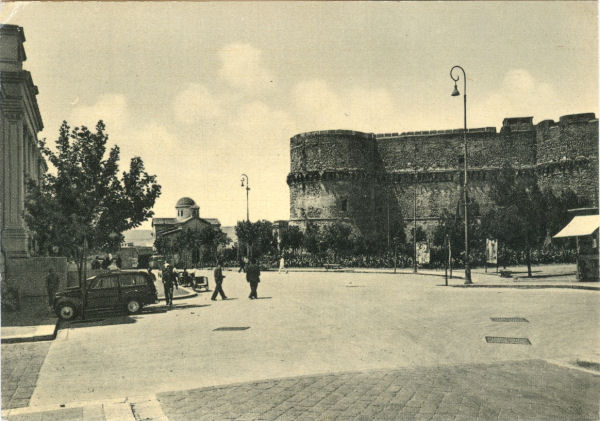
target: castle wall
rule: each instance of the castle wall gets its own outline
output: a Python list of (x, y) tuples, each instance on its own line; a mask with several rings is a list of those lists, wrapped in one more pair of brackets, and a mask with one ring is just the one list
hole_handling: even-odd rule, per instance
[[(420, 132), (373, 134), (348, 131), (325, 131), (300, 134), (291, 138), (291, 171), (287, 178), (290, 189), (290, 220), (300, 225), (310, 220), (322, 224), (342, 220), (352, 223), (360, 233), (375, 233), (387, 230), (388, 220), (402, 216), (407, 226), (412, 223), (414, 216), (414, 189), (417, 189), (417, 223), (430, 231), (444, 210), (456, 211), (461, 194), (464, 147), (464, 130), (445, 130)], [(489, 197), (489, 186), (505, 163), (509, 163), (522, 176), (535, 177), (542, 189), (550, 188), (557, 193), (569, 188), (596, 206), (598, 201), (598, 121), (592, 113), (562, 116), (558, 123), (548, 120), (533, 126), (532, 117), (505, 118), (499, 133), (494, 126), (467, 130), (469, 179), (468, 194), (479, 204), (482, 214), (492, 206)], [(343, 210), (342, 200), (347, 200), (347, 209)]]
[(375, 141), (375, 135), (343, 130), (302, 133), (291, 138), (291, 172), (304, 172), (334, 170), (355, 170), (374, 171), (377, 148)]
[(550, 189), (557, 193), (566, 189), (572, 190), (579, 195), (588, 199), (590, 206), (597, 206), (598, 200), (598, 121), (592, 113), (562, 116), (558, 123), (548, 119), (537, 125), (537, 149), (538, 161), (537, 165), (538, 183), (542, 189)]

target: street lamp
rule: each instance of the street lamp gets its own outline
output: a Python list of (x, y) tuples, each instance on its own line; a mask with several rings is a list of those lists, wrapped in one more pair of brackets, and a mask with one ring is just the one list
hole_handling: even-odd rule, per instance
[(463, 74), (464, 90), (463, 94), (464, 102), (464, 128), (463, 132), (464, 144), (464, 171), (463, 188), (464, 210), (465, 245), (465, 284), (472, 284), (469, 260), (468, 231), (468, 213), (467, 196), (468, 198), (467, 187), (468, 182), (467, 175), (467, 154), (468, 150), (467, 141), (467, 111), (466, 104), (467, 100), (466, 89), (466, 74), (464, 70), (461, 66), (456, 65), (451, 68), (450, 72), (450, 76), (454, 83), (454, 89), (451, 96), (459, 96), (460, 93), (457, 87), (457, 82), (460, 78), (460, 73), (454, 76), (455, 69), (461, 70)]
[(413, 229), (413, 273), (417, 273), (417, 244), (416, 240), (417, 232), (417, 185), (417, 163), (416, 165), (417, 151), (416, 139), (415, 137), (414, 148), (413, 161), (414, 189), (413, 194), (414, 203), (413, 212), (413, 220), (414, 224)]
[(244, 187), (244, 183), (245, 183), (247, 200), (247, 220), (249, 223), (249, 189), (250, 191), (249, 183), (249, 179), (247, 175), (246, 174), (242, 174), (241, 177), (241, 186)]

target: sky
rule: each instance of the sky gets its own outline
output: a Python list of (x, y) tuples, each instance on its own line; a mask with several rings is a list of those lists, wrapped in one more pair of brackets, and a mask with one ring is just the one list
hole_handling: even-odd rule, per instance
[[(463, 119), (462, 99), (449, 96), (454, 86), (448, 72), (453, 65), (461, 65), (467, 73), (468, 127), (501, 126), (504, 117), (534, 116), (534, 123), (572, 113), (598, 112), (598, 4), (594, 2), (473, 2), (158, 2), (108, 3), (80, 2), (0, 3), (0, 21), (24, 27), (27, 60), (24, 64), (39, 89), (38, 102), (45, 127), (38, 136), (53, 144), (63, 119), (73, 126), (94, 126), (98, 119), (104, 120), (111, 142), (121, 147), (121, 169), (127, 169), (130, 157), (141, 156), (150, 174), (156, 174), (163, 193), (154, 206), (155, 217), (176, 217), (174, 206), (180, 197), (191, 196), (200, 207), (200, 217), (218, 218), (224, 227), (246, 218), (246, 193), (240, 182), (240, 174), (248, 174), (250, 185), (250, 219), (289, 219), (289, 190), (285, 179), (290, 170), (289, 139), (297, 133), (317, 130), (346, 129), (377, 133), (462, 128)], [(140, 228), (151, 228), (148, 220)]]

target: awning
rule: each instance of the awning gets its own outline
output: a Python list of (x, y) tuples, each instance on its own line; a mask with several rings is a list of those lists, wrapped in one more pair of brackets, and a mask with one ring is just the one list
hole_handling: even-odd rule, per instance
[(553, 238), (557, 238), (574, 237), (585, 236), (593, 234), (599, 227), (599, 215), (586, 215), (584, 216), (575, 216), (560, 232), (553, 236)]

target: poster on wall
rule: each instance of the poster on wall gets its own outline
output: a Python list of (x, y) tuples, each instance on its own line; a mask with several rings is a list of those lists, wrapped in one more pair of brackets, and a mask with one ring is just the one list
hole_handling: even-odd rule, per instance
[(417, 260), (418, 264), (426, 264), (430, 263), (430, 253), (429, 244), (426, 242), (417, 242)]
[(498, 260), (498, 240), (494, 239), (486, 239), (486, 262), (489, 263), (493, 264), (497, 264)]

